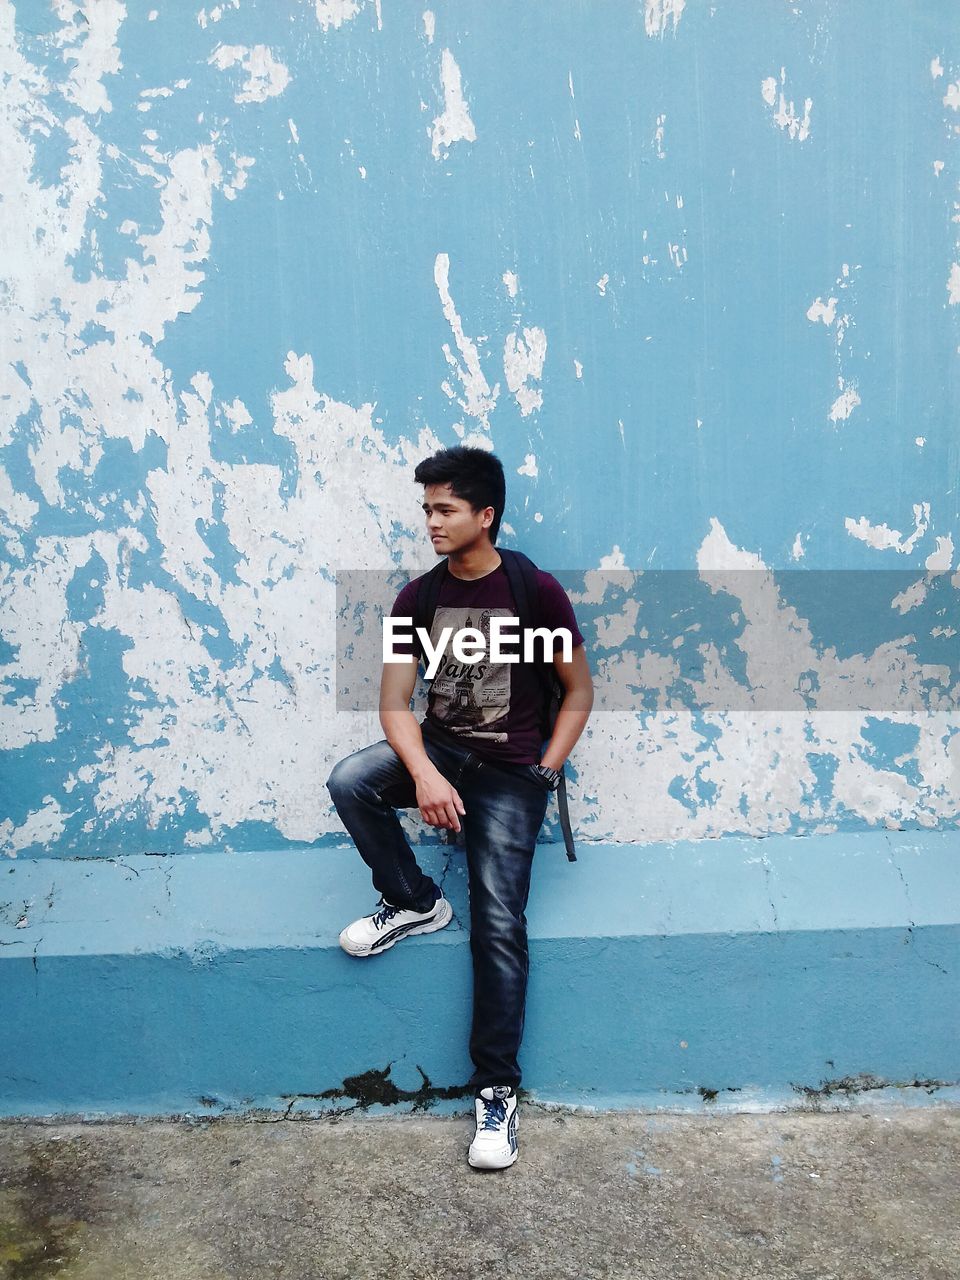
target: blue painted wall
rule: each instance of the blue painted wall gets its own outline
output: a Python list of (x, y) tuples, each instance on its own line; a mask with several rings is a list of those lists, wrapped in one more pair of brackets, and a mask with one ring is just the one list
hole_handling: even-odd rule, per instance
[(495, 447), (511, 477), (504, 538), (550, 568), (598, 571), (574, 588), (604, 699), (575, 757), (574, 813), (583, 841), (638, 843), (733, 834), (956, 826), (960, 809), (958, 438), (960, 48), (953, 0), (881, 7), (859, 0), (433, 5), (235, 0), (212, 6), (34, 2), (2, 5), (3, 339), (0, 363), (0, 516), (7, 567), (2, 586), (3, 852), (26, 857), (297, 847), (343, 839), (322, 783), (335, 759), (379, 735), (374, 714), (336, 711), (335, 575), (338, 570), (427, 567), (412, 470), (420, 456), (461, 439)]

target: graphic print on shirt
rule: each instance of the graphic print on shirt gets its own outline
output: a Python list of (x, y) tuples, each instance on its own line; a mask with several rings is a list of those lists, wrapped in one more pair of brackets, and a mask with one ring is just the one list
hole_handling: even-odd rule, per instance
[[(492, 664), (487, 655), (472, 663), (457, 662), (450, 642), (431, 686), (430, 709), (433, 716), (450, 732), (500, 743), (507, 743), (506, 729), (496, 727), (507, 718), (510, 702), (512, 665), (505, 663)], [(444, 628), (453, 628), (453, 634), (464, 628), (472, 628), (483, 634), (486, 654), (490, 652), (490, 621), (492, 617), (516, 618), (508, 607), (478, 608), (438, 606), (431, 629), (431, 644), (436, 646)], [(502, 648), (508, 653), (516, 651), (516, 646), (511, 647), (505, 636)]]

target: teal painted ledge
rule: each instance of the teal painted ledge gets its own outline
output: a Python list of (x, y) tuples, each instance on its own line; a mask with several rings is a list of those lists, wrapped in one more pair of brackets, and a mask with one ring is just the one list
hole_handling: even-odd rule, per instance
[[(960, 832), (877, 832), (811, 837), (734, 838), (653, 846), (580, 846), (578, 863), (568, 865), (559, 846), (538, 846), (530, 907), (531, 973), (522, 1064), (525, 1088), (540, 1102), (593, 1107), (847, 1105), (858, 1098), (899, 1096), (921, 1101), (956, 1098), (960, 1064)], [(336, 945), (340, 927), (375, 904), (368, 872), (350, 846), (309, 851), (31, 860), (0, 865), (0, 1004), (5, 1029), (0, 1059), (0, 1115), (212, 1114), (249, 1109), (318, 1112), (359, 1105), (369, 1109), (461, 1109), (470, 1065), (466, 1050), (471, 994), (463, 850), (429, 847), (422, 858), (455, 906), (454, 925), (368, 961), (351, 959)]]

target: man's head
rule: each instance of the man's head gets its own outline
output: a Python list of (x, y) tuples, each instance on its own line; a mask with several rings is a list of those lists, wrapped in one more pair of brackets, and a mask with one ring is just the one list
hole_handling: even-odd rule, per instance
[(423, 506), (427, 514), (427, 527), (437, 554), (449, 554), (488, 538), (495, 545), (505, 504), (505, 480), (502, 464), (494, 455), (482, 449), (462, 446), (443, 450), (421, 462), (415, 470), (415, 481), (425, 486)]

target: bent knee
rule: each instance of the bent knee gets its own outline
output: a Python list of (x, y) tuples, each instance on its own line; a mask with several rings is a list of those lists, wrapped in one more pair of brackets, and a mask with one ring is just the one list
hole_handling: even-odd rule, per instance
[(347, 757), (335, 765), (326, 782), (326, 786), (334, 801), (353, 792), (359, 780), (359, 773), (353, 762), (353, 757)]

